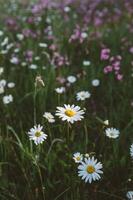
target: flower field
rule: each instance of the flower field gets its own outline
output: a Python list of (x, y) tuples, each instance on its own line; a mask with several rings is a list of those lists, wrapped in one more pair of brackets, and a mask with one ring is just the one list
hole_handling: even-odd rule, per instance
[(0, 159), (0, 200), (133, 200), (133, 0), (36, 0), (23, 1), (15, 0), (1, 1), (0, 12)]

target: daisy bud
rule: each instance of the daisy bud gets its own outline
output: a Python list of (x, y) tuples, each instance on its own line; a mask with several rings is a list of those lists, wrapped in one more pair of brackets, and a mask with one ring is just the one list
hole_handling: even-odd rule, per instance
[(109, 120), (106, 120), (102, 123), (104, 123), (104, 125), (108, 126), (109, 124)]
[(44, 88), (45, 84), (44, 81), (43, 81), (41, 76), (37, 76), (35, 80), (35, 86), (43, 86)]

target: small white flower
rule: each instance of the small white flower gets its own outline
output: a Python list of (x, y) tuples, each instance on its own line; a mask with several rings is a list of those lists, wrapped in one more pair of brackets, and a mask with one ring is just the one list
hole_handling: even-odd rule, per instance
[(61, 117), (62, 121), (67, 121), (71, 123), (74, 123), (75, 121), (79, 121), (83, 118), (85, 117), (81, 116), (85, 113), (84, 110), (80, 110), (80, 107), (79, 106), (71, 105), (73, 106), (67, 105), (65, 103), (64, 107), (57, 107), (56, 115), (59, 116), (60, 119)]
[(7, 54), (9, 52), (6, 50), (1, 50), (1, 54)]
[(0, 86), (0, 94), (3, 94), (4, 92), (4, 87), (2, 86)]
[(31, 69), (37, 69), (39, 67), (35, 64), (32, 64), (28, 67)]
[(114, 128), (107, 128), (105, 131), (105, 133), (107, 137), (115, 139), (115, 138), (119, 137), (120, 133), (120, 131), (118, 129)]
[(42, 17), (38, 16), (37, 19), (38, 22), (41, 22), (42, 21)]
[(84, 61), (83, 62), (83, 66), (88, 66), (92, 63), (91, 62), (86, 60)]
[(43, 127), (39, 125), (34, 126), (33, 129), (32, 127), (28, 133), (30, 140), (33, 140), (36, 145), (37, 145), (43, 142), (47, 137), (47, 135), (42, 131)]
[(39, 43), (39, 47), (46, 48), (47, 48), (48, 45), (45, 43)]
[(128, 191), (126, 196), (128, 196), (126, 197), (130, 200), (133, 200), (133, 191)]
[(17, 57), (12, 57), (10, 60), (11, 63), (14, 64), (18, 64), (18, 60), (19, 61)]
[(80, 101), (80, 100), (83, 101), (88, 98), (90, 98), (91, 94), (87, 91), (80, 91), (82, 92), (78, 92), (76, 95), (77, 100)]
[(18, 40), (22, 41), (24, 39), (24, 35), (19, 33), (15, 36), (17, 36)]
[(83, 159), (83, 155), (78, 152), (77, 152), (73, 154), (73, 158), (75, 162), (76, 163), (80, 163)]
[(77, 81), (75, 80), (77, 80), (75, 76), (69, 76), (68, 75), (67, 80), (69, 83), (73, 83)]
[(95, 79), (93, 80), (92, 81), (92, 86), (96, 87), (100, 85), (100, 80), (96, 79)]
[(133, 159), (133, 143), (130, 148), (130, 154)]
[(15, 83), (14, 82), (10, 82), (7, 84), (8, 88), (14, 88), (15, 87)]
[(54, 123), (55, 121), (54, 116), (49, 112), (45, 112), (43, 116), (43, 117), (47, 119), (49, 123)]
[(0, 74), (1, 76), (4, 71), (4, 68), (2, 67), (0, 67)]
[(82, 32), (81, 35), (82, 38), (84, 39), (88, 37), (88, 34), (86, 32)]
[(12, 42), (10, 45), (9, 43), (6, 47), (7, 50), (10, 50), (14, 45)]
[(48, 31), (48, 35), (51, 36), (53, 35), (53, 31), (51, 30), (52, 31)]
[(51, 19), (48, 17), (47, 16), (46, 21), (49, 25), (51, 23)]
[(1, 44), (2, 47), (7, 45), (9, 40), (8, 37), (6, 37)]
[(65, 92), (66, 91), (65, 87), (59, 87), (61, 88), (56, 88), (55, 91), (59, 94), (61, 94)]
[(99, 180), (101, 178), (100, 175), (101, 174), (103, 174), (103, 171), (100, 169), (102, 169), (102, 165), (99, 161), (98, 163), (96, 158), (95, 160), (93, 156), (92, 158), (85, 158), (85, 161), (81, 163), (78, 167), (79, 171), (78, 172), (78, 176), (81, 176), (83, 180), (84, 178), (85, 182), (87, 182), (91, 183), (93, 181)]
[(42, 69), (45, 70), (46, 70), (46, 66), (42, 66)]
[(14, 51), (14, 53), (17, 53), (21, 50), (19, 48), (15, 48)]
[(5, 79), (1, 79), (3, 80), (0, 80), (0, 85), (1, 87), (5, 87), (7, 82)]
[(3, 102), (4, 104), (8, 104), (12, 102), (13, 102), (13, 97), (10, 93), (10, 95), (7, 95), (3, 97)]
[(26, 66), (28, 64), (26, 62), (22, 62), (21, 64), (22, 66)]
[(64, 11), (67, 12), (71, 11), (70, 10), (70, 7), (66, 6), (65, 8), (64, 6)]
[(40, 60), (40, 58), (41, 57), (37, 56), (34, 58), (36, 61)]

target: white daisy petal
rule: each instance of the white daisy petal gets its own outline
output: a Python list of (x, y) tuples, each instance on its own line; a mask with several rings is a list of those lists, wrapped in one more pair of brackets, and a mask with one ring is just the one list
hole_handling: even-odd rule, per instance
[(63, 120), (61, 121), (67, 121), (73, 124), (75, 121), (79, 121), (83, 118), (85, 117), (81, 116), (85, 113), (82, 109), (81, 111), (79, 106), (72, 105), (72, 106), (68, 104), (69, 105), (64, 104), (64, 107), (57, 107), (56, 116), (57, 116)]
[(35, 125), (33, 129), (32, 127), (28, 133), (30, 141), (31, 140), (33, 140), (36, 145), (37, 145), (43, 142), (47, 137), (47, 135), (42, 131), (43, 127), (39, 125), (36, 126)]
[(103, 173), (101, 169), (102, 169), (102, 164), (99, 162), (96, 161), (98, 160), (93, 157), (92, 158), (90, 157), (87, 158), (85, 158), (84, 162), (82, 161), (78, 167), (78, 176), (82, 176), (80, 177), (86, 181), (84, 182), (87, 182), (92, 183), (90, 182), (98, 180), (102, 177), (99, 175)]
[(119, 137), (120, 133), (118, 129), (114, 128), (108, 128), (105, 130), (105, 134), (107, 137), (115, 139), (115, 138)]

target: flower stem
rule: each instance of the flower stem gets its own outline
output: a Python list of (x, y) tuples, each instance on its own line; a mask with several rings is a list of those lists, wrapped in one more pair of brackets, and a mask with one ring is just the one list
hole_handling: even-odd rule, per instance
[(67, 126), (67, 140), (69, 143), (70, 133), (70, 125), (68, 121)]
[(87, 127), (85, 122), (84, 128), (85, 134), (85, 152), (87, 152), (88, 139), (88, 132)]
[(34, 107), (34, 125), (36, 125), (36, 102), (37, 88), (35, 84), (34, 95), (33, 99)]

